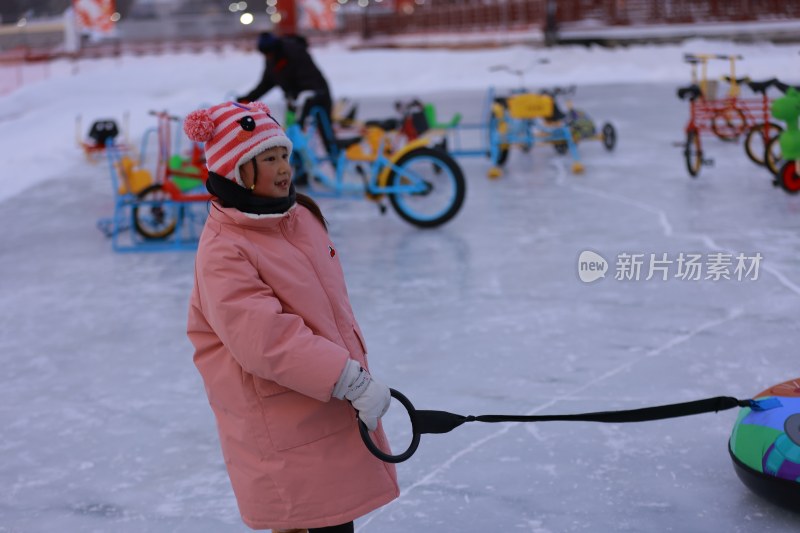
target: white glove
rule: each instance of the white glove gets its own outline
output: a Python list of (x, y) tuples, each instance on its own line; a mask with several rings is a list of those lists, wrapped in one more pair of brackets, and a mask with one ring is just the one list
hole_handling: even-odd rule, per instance
[(334, 388), (332, 395), (337, 398), (349, 400), (358, 413), (359, 418), (363, 421), (370, 431), (376, 431), (378, 423), (378, 419), (384, 415), (390, 406), (391, 397), (389, 388), (375, 379), (354, 360), (349, 359), (344, 368)]

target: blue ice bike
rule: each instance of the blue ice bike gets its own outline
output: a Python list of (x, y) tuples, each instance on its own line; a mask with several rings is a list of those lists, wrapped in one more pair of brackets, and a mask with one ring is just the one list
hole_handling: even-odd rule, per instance
[(308, 178), (308, 192), (313, 196), (364, 198), (376, 202), (383, 214), (386, 210), (383, 198), (388, 198), (391, 205), (401, 218), (417, 227), (428, 228), (439, 226), (454, 218), (464, 202), (466, 186), (462, 170), (456, 161), (444, 151), (430, 145), (431, 141), (423, 136), (400, 146), (394, 146), (392, 135), (393, 125), (382, 121), (368, 122), (361, 128), (361, 135), (338, 139), (323, 109), (314, 107), (303, 125), (296, 122), (287, 127), (287, 134), (294, 145), (292, 157), (295, 173), (304, 172)]
[(489, 157), (493, 166), (489, 173), (489, 178), (499, 178), (502, 174), (502, 166), (506, 163), (511, 147), (516, 146), (527, 152), (539, 143), (554, 144), (558, 152), (568, 152), (573, 161), (572, 173), (582, 173), (584, 169), (571, 126), (557, 112), (553, 95), (549, 94), (523, 91), (515, 91), (507, 96), (497, 96), (491, 87), (487, 96), (489, 104), (489, 116), (487, 121), (489, 152)]

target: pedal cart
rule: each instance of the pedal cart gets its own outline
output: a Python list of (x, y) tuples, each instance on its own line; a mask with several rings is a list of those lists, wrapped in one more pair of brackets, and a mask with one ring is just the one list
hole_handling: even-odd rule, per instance
[[(701, 137), (710, 134), (723, 141), (737, 141), (744, 134), (758, 125), (762, 125), (758, 132), (762, 137), (762, 145), (766, 145), (771, 134), (770, 127), (769, 100), (764, 87), (760, 87), (761, 97), (741, 98), (741, 85), (747, 83), (749, 78), (736, 78), (736, 61), (742, 59), (742, 56), (710, 54), (685, 54), (684, 61), (692, 67), (692, 85), (679, 88), (677, 94), (680, 99), (690, 101), (690, 117), (685, 127), (686, 140), (682, 145), (687, 170), (691, 177), (698, 177), (702, 166), (712, 166), (713, 160), (704, 157)], [(717, 98), (717, 80), (708, 79), (708, 63), (712, 60), (723, 60), (729, 63), (729, 75), (719, 78), (730, 85), (724, 97)], [(759, 155), (754, 152), (753, 157), (757, 160)], [(701, 71), (698, 77), (698, 65)], [(751, 145), (752, 139), (747, 144)]]
[[(200, 203), (204, 204), (212, 198), (204, 186), (208, 176), (201, 144), (191, 143), (186, 155), (181, 146), (182, 135), (172, 136), (173, 123), (180, 127), (183, 118), (171, 115), (165, 111), (150, 111), (150, 115), (157, 117), (158, 157), (156, 171), (156, 182), (138, 193), (139, 205), (133, 211), (134, 225), (137, 232), (147, 239), (155, 240), (168, 238), (183, 224), (194, 216), (189, 204)], [(143, 147), (147, 142), (147, 136), (153, 132), (152, 128), (146, 134), (143, 140)]]
[(489, 102), (489, 115), (487, 123), (489, 151), (489, 157), (493, 166), (489, 172), (489, 177), (495, 179), (502, 176), (502, 168), (507, 160), (511, 148), (517, 146), (527, 152), (536, 144), (542, 143), (559, 144), (564, 146), (572, 159), (572, 172), (578, 174), (584, 171), (577, 145), (570, 126), (564, 119), (563, 113), (557, 115), (554, 99), (552, 95), (523, 91), (515, 91), (506, 96), (497, 96), (491, 86), (486, 97)]
[[(150, 111), (157, 119), (157, 127), (149, 129), (144, 133), (141, 144), (141, 158), (135, 158), (109, 140), (106, 148), (115, 202), (113, 217), (98, 220), (98, 228), (111, 239), (114, 251), (158, 251), (195, 249), (207, 212), (206, 204), (212, 197), (205, 189), (207, 174), (200, 145), (191, 145), (186, 155), (178, 142), (181, 138), (172, 136), (172, 124), (181, 122), (180, 118), (163, 111)], [(154, 164), (146, 164), (153, 134), (157, 137), (157, 151)]]
[[(531, 91), (525, 87), (523, 71), (501, 65), (490, 68), (494, 71), (506, 71), (519, 76), (520, 86), (506, 95), (497, 95), (493, 87), (488, 89), (486, 108), (486, 126), (489, 157), (493, 165), (489, 172), (489, 178), (496, 178), (502, 175), (502, 167), (505, 163), (512, 147), (517, 146), (526, 152), (538, 144), (551, 144), (559, 154), (569, 154), (572, 160), (571, 172), (578, 174), (584, 171), (577, 144), (586, 140), (600, 140), (608, 151), (613, 150), (616, 144), (617, 132), (610, 123), (605, 122), (599, 130), (587, 112), (574, 108), (571, 98), (576, 91), (575, 86), (546, 89)], [(565, 107), (559, 104), (562, 96), (567, 98)], [(538, 63), (548, 63), (547, 59), (541, 59)]]

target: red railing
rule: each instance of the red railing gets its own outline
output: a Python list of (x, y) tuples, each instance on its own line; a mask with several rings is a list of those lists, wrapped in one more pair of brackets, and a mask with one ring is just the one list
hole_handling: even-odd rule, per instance
[[(421, 4), (414, 3), (411, 9), (399, 9), (395, 12), (365, 9), (359, 12), (349, 13), (343, 17), (344, 33), (359, 33), (371, 36), (418, 32), (504, 31), (509, 29), (531, 27), (543, 28), (548, 0), (427, 0)], [(672, 0), (668, 3), (661, 0), (550, 0), (556, 5), (556, 19), (559, 25), (591, 20), (607, 26), (704, 22), (733, 22), (800, 18), (800, 2), (781, 0)]]

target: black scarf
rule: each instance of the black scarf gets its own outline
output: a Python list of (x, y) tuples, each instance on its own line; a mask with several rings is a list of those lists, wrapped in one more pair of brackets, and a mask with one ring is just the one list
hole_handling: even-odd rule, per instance
[(218, 198), (224, 207), (232, 207), (246, 213), (257, 214), (283, 214), (296, 203), (295, 183), (291, 183), (288, 196), (279, 198), (271, 198), (254, 195), (252, 191), (214, 172), (209, 172), (209, 176), (206, 182), (206, 188), (210, 193)]

